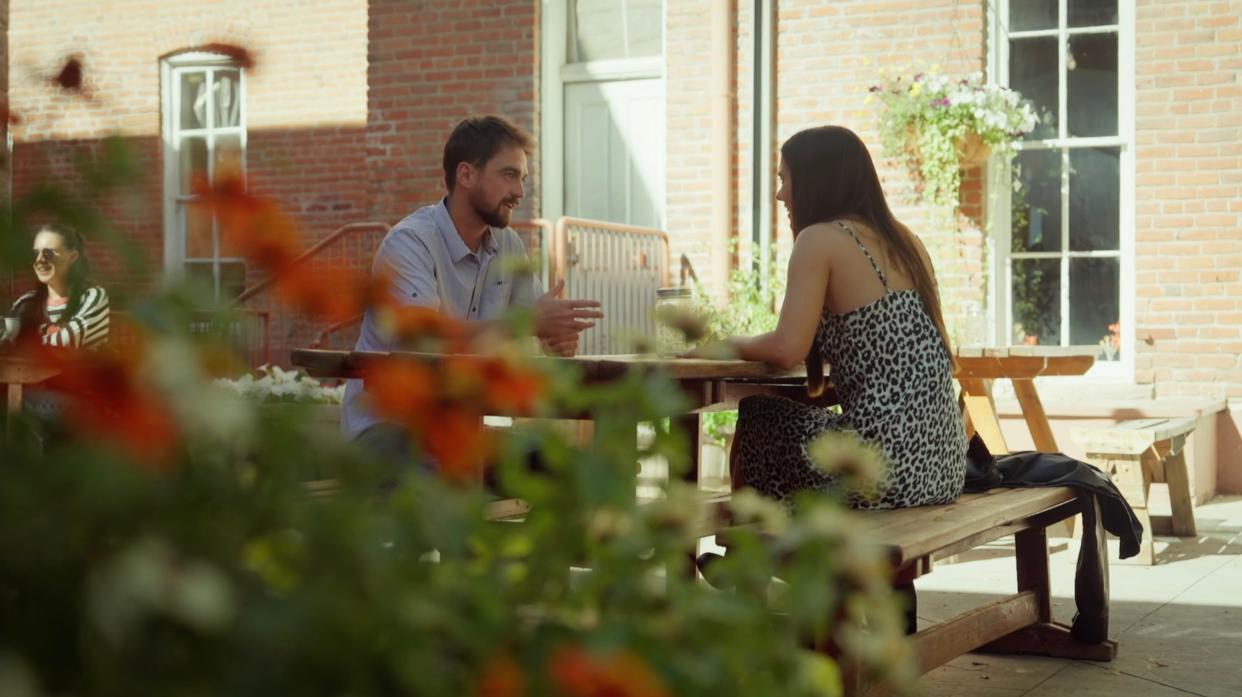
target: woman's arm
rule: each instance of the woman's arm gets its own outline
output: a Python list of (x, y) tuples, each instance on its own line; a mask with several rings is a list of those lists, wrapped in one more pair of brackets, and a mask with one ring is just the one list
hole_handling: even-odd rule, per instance
[(73, 316), (63, 323), (60, 329), (46, 333), (43, 337), (43, 344), (54, 346), (89, 348), (94, 348), (106, 342), (109, 330), (109, 305), (106, 293), (100, 286), (87, 288), (83, 296), (82, 303)]
[(795, 242), (790, 258), (785, 295), (776, 329), (761, 336), (730, 338), (730, 343), (741, 359), (766, 362), (786, 370), (794, 368), (806, 359), (822, 316), (826, 294), (829, 285), (832, 238), (825, 226), (815, 225), (802, 231)]

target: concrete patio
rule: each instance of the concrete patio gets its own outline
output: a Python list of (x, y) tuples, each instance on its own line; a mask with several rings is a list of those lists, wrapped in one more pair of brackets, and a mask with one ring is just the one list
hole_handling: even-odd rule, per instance
[[(1132, 697), (1194, 695), (1206, 697), (1242, 696), (1242, 497), (1220, 497), (1196, 508), (1197, 539), (1156, 538), (1157, 565), (1149, 567), (1118, 561), (1116, 540), (1110, 541), (1111, 605), (1111, 636), (1120, 644), (1117, 658), (1111, 663), (967, 654), (932, 672), (923, 678), (924, 696), (999, 697), (1077, 695)], [(1007, 539), (939, 563), (932, 574), (919, 580), (919, 619), (931, 624), (977, 605), (996, 591), (1010, 592), (1014, 584), (1012, 539)], [(1078, 541), (1057, 537), (1050, 540), (1055, 618), (1068, 623), (1074, 614), (1073, 583)]]

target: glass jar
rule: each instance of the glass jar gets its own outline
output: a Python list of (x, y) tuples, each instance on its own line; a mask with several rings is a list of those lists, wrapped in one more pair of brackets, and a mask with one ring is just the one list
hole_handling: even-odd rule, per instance
[(684, 329), (694, 319), (694, 293), (692, 287), (669, 287), (657, 289), (655, 306), (656, 326), (656, 350), (661, 355), (670, 356), (682, 353), (691, 348)]

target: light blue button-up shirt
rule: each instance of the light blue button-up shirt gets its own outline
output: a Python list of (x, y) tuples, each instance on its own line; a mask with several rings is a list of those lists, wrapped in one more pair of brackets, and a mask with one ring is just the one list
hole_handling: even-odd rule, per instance
[[(460, 237), (443, 201), (415, 211), (392, 228), (381, 242), (373, 261), (372, 274), (377, 275), (387, 266), (391, 282), (390, 291), (398, 304), (437, 308), (447, 316), (458, 319), (487, 320), (501, 317), (510, 307), (531, 305), (544, 293), (543, 286), (536, 274), (514, 268), (521, 265), (504, 263), (507, 258), (526, 258), (525, 245), (511, 228), (489, 228), (477, 252), (471, 252)], [(380, 421), (366, 406), (361, 380), (352, 380), (347, 383), (342, 411), (341, 430), (345, 438), (352, 439)], [(355, 349), (361, 351), (390, 351), (399, 348), (378, 329), (373, 311), (365, 314)]]

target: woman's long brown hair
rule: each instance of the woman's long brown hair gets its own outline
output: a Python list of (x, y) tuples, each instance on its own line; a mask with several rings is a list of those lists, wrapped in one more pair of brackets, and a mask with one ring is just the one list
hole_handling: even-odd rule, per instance
[[(813, 224), (851, 218), (861, 221), (879, 233), (887, 249), (891, 251), (899, 265), (909, 272), (924, 308), (938, 331), (949, 359), (953, 355), (931, 269), (920, 253), (920, 243), (909, 229), (895, 218), (886, 202), (875, 166), (865, 145), (855, 133), (841, 126), (822, 126), (801, 131), (786, 141), (781, 149), (782, 158), (790, 174), (793, 206), (792, 214), (794, 235)], [(816, 339), (807, 357), (808, 394), (819, 397), (824, 387), (821, 347)]]

